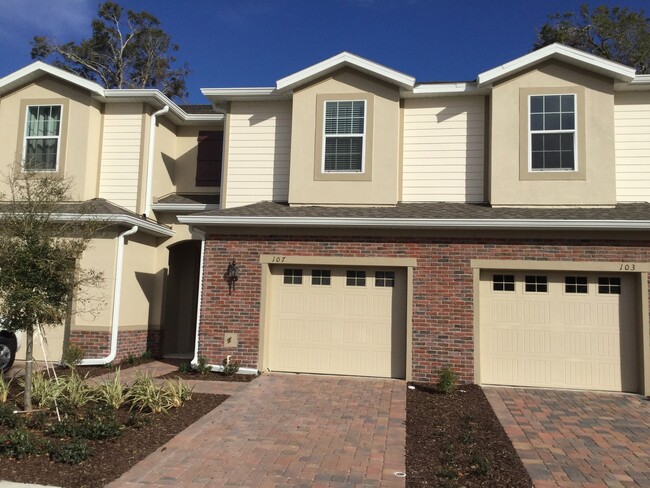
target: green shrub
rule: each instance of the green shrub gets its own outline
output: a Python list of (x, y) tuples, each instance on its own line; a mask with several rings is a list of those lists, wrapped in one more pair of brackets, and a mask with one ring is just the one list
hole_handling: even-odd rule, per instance
[(128, 391), (128, 397), (131, 404), (131, 409), (135, 408), (141, 411), (146, 411), (154, 413), (159, 413), (167, 410), (171, 407), (168, 394), (165, 388), (157, 386), (150, 375), (138, 373), (134, 382)]
[(205, 374), (210, 373), (212, 369), (208, 363), (207, 357), (203, 355), (199, 355), (196, 370), (201, 374)]
[(10, 390), (10, 387), (13, 381), (13, 378), (5, 382), (4, 376), (0, 371), (0, 403), (4, 404), (7, 402)]
[(191, 372), (191, 364), (188, 362), (184, 362), (179, 365), (178, 370), (179, 371), (176, 372), (185, 374)]
[(49, 418), (46, 412), (42, 411), (32, 411), (25, 415), (25, 424), (29, 429), (40, 430), (45, 430), (48, 422)]
[(30, 455), (39, 453), (41, 446), (37, 439), (29, 432), (22, 429), (15, 429), (5, 434), (0, 436), (0, 454), (9, 457), (17, 459), (21, 459)]
[(84, 351), (80, 346), (73, 343), (68, 343), (63, 351), (61, 362), (66, 366), (74, 370), (80, 364), (84, 357)]
[(153, 353), (151, 351), (147, 350), (148, 351), (143, 352), (140, 357), (141, 362), (145, 362), (150, 361), (154, 359)]
[(164, 386), (169, 404), (172, 407), (180, 407), (186, 401), (191, 399), (192, 397), (193, 388), (188, 387), (188, 385), (180, 379), (176, 381), (168, 380), (165, 381)]
[(125, 424), (128, 427), (137, 429), (141, 428), (150, 424), (150, 417), (136, 412), (134, 412), (129, 415)]
[[(47, 377), (43, 371), (33, 372), (32, 379), (32, 402), (42, 408), (54, 408), (56, 401), (60, 398), (62, 390), (62, 386), (61, 381), (57, 382), (55, 379)], [(24, 379), (21, 379), (19, 384), (24, 390)]]
[(477, 475), (484, 476), (490, 472), (491, 468), (491, 464), (488, 458), (483, 455), (484, 454), (474, 453), (471, 458), (471, 462), (473, 466), (473, 470)]
[(51, 444), (48, 448), (48, 453), (52, 461), (59, 463), (74, 464), (78, 464), (84, 461), (90, 456), (90, 452), (86, 444), (80, 441), (74, 441), (66, 444)]
[(139, 363), (138, 358), (131, 353), (128, 353), (127, 357), (123, 359), (122, 358), (121, 365), (135, 366)]
[(438, 380), (436, 385), (439, 391), (443, 392), (445, 394), (449, 394), (453, 393), (456, 389), (457, 385), (457, 376), (455, 372), (449, 367), (443, 367), (438, 373)]
[(235, 374), (239, 371), (240, 365), (241, 364), (237, 361), (229, 361), (228, 358), (225, 358), (222, 363), (223, 367), (223, 374), (226, 376), (231, 376)]
[(0, 405), (0, 425), (4, 426), (8, 428), (13, 429), (17, 427), (21, 424), (22, 420), (18, 414), (14, 413), (15, 406), (5, 403)]
[(127, 389), (125, 385), (121, 382), (120, 373), (120, 367), (115, 372), (115, 374), (112, 379), (103, 381), (95, 387), (95, 391), (97, 400), (111, 407), (116, 410), (120, 408), (128, 400)]
[(61, 385), (61, 397), (74, 408), (79, 408), (96, 399), (95, 388), (84, 381), (87, 377), (82, 378), (74, 369), (69, 376), (61, 378), (59, 381)]

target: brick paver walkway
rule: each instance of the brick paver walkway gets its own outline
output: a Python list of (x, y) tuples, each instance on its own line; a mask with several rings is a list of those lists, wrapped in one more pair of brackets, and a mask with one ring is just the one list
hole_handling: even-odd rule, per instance
[(404, 478), (395, 477), (395, 472), (405, 471), (405, 385), (404, 381), (301, 375), (265, 374), (238, 392), (216, 409), (170, 441), (109, 486), (114, 487), (226, 487), (280, 487), (291, 486), (314, 487), (346, 487), (365, 486), (404, 487)]
[(577, 488), (650, 487), (650, 402), (639, 395), (531, 389), (486, 387), (484, 391), (534, 482), (537, 488)]

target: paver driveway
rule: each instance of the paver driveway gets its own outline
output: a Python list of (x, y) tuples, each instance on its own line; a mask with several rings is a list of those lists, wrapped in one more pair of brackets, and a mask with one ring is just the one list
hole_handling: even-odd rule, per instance
[(484, 391), (534, 482), (536, 487), (590, 487), (650, 487), (650, 402), (639, 395), (531, 389), (486, 387)]
[(239, 487), (328, 486), (352, 487), (358, 486), (404, 487), (404, 479), (395, 476), (395, 472), (403, 472), (405, 468), (405, 381), (304, 375), (267, 374), (262, 376), (144, 460), (109, 486), (113, 487), (158, 486), (207, 487), (235, 486)]

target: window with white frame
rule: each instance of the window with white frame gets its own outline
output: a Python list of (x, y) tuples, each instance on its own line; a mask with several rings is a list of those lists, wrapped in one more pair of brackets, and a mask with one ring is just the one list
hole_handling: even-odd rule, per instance
[(339, 101), (325, 101), (324, 120), (323, 172), (354, 172), (359, 173), (364, 171), (365, 120), (366, 116), (366, 100), (343, 100)]
[(529, 165), (531, 171), (576, 171), (577, 152), (576, 121), (576, 94), (571, 94), (561, 95), (533, 95), (529, 97), (529, 132), (530, 144)]
[(30, 171), (57, 171), (59, 159), (62, 110), (62, 105), (32, 105), (27, 107), (26, 117), (24, 149), (23, 153), (24, 169)]

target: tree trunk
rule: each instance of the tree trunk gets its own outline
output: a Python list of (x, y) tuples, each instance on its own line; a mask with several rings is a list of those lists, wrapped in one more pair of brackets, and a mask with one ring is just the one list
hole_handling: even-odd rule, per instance
[(33, 362), (33, 328), (26, 329), (26, 362), (25, 375), (24, 398), (24, 411), (32, 411), (32, 384)]

